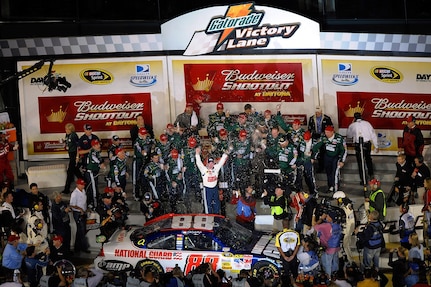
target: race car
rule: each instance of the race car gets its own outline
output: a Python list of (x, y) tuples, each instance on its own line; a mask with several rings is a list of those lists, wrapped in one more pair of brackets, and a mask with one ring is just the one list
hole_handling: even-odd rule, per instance
[(225, 271), (227, 276), (236, 277), (241, 269), (251, 270), (253, 276), (265, 279), (271, 279), (279, 276), (282, 268), (278, 250), (275, 246), (275, 239), (274, 235), (253, 232), (220, 215), (198, 214), (167, 214), (147, 222), (142, 228), (137, 226), (116, 231), (108, 241), (104, 243), (98, 256), (94, 262), (96, 267), (106, 271), (129, 271), (136, 269), (144, 268), (148, 265), (153, 266), (156, 272), (161, 274), (171, 271), (177, 264), (187, 274), (203, 263), (210, 262), (215, 270), (221, 269)]

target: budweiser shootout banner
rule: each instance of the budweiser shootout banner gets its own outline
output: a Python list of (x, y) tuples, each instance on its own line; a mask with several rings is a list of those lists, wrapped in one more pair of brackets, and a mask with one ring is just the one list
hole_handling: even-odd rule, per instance
[(313, 114), (315, 104), (317, 101), (317, 81), (315, 56), (309, 55), (295, 55), (291, 56), (279, 55), (270, 55), (266, 56), (225, 56), (173, 57), (168, 58), (170, 85), (170, 95), (174, 100), (172, 110), (176, 112), (172, 116), (173, 121), (176, 115), (183, 112), (187, 102), (193, 103), (201, 118), (208, 124), (208, 115), (216, 111), (217, 102), (223, 102), (225, 111), (229, 110), (231, 114), (237, 114), (244, 111), (244, 105), (250, 103), (257, 112), (262, 112), (269, 108), (275, 114), (276, 105), (282, 103), (282, 113), (288, 115), (288, 119), (300, 118), (305, 124), (307, 115)]
[[(59, 86), (50, 89), (43, 83), (49, 69), (49, 62), (45, 64), (40, 70), (19, 81), (20, 103), (22, 127), (24, 160), (32, 160), (64, 158), (68, 155), (61, 140), (65, 136), (65, 123), (73, 123), (79, 136), (83, 134), (83, 124), (90, 124), (93, 128), (93, 133), (103, 140), (104, 150), (110, 145), (110, 140), (114, 134), (118, 135), (125, 146), (131, 147), (129, 129), (136, 124), (135, 116), (143, 114), (146, 123), (153, 125), (155, 130), (163, 130), (163, 123), (169, 121), (169, 99), (167, 90), (166, 62), (164, 57), (137, 57), (135, 58), (116, 58), (55, 61), (52, 70), (52, 77), (59, 82)], [(35, 62), (18, 62), (18, 70), (23, 70), (32, 66)], [(71, 85), (68, 89), (66, 82)]]
[(408, 116), (412, 115), (417, 118), (416, 123), (421, 129), (425, 137), (429, 137), (429, 130), (431, 130), (431, 59), (425, 58), (384, 57), (318, 56), (319, 70), (320, 80), (319, 78), (320, 91), (324, 98), (325, 113), (331, 116), (340, 129), (340, 133), (344, 135), (353, 118), (354, 112), (360, 112), (365, 120), (369, 121), (377, 131), (379, 143), (379, 148), (383, 154), (393, 154), (397, 152), (399, 141)]

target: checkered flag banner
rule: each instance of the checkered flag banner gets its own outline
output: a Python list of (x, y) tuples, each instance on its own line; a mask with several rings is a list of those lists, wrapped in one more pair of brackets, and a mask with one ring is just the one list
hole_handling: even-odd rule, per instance
[(216, 46), (218, 40), (220, 36), (220, 33), (216, 33), (208, 35), (203, 31), (198, 31), (200, 32), (195, 32), (185, 51), (183, 55), (190, 56), (192, 56), (206, 54), (213, 52)]

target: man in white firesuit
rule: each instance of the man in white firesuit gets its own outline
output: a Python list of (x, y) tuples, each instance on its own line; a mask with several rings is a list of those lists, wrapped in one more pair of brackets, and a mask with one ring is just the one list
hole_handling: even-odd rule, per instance
[(351, 246), (352, 234), (355, 228), (355, 219), (352, 201), (346, 197), (346, 194), (342, 191), (338, 191), (334, 193), (333, 197), (337, 202), (338, 206), (344, 211), (346, 216), (346, 220), (345, 224), (342, 224), (344, 237), (343, 238), (343, 246), (347, 259), (349, 263), (353, 262), (353, 255), (350, 246)]

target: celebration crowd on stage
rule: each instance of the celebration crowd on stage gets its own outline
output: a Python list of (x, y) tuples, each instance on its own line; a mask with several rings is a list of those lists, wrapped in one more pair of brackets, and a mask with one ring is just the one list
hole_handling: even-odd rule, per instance
[[(223, 103), (217, 103), (215, 112), (210, 114), (206, 122), (207, 136), (199, 136), (204, 123), (190, 103), (186, 105), (184, 113), (179, 114), (173, 123), (167, 123), (165, 131), (156, 139), (151, 127), (145, 124), (143, 115), (136, 118), (137, 124), (130, 131), (133, 147), (133, 160), (122, 144), (120, 138), (115, 134), (107, 151), (107, 160), (102, 157), (101, 141), (94, 133), (90, 124), (84, 124), (84, 134), (78, 138), (74, 125), (69, 123), (65, 125), (66, 136), (64, 141), (69, 157), (66, 183), (62, 192), (54, 192), (50, 199), (40, 192), (36, 182), (29, 185), (30, 192), (15, 190), (13, 186), (14, 179), (7, 166), (2, 169), (1, 217), (2, 227), (2, 275), (7, 282), (0, 286), (21, 286), (21, 277), (31, 286), (186, 286), (363, 286), (385, 286), (388, 280), (379, 267), (380, 253), (389, 251), (389, 265), (393, 267), (393, 286), (418, 286), (422, 282), (428, 251), (419, 241), (409, 208), (412, 203), (423, 203), (426, 227), (425, 240), (431, 232), (431, 186), (430, 171), (423, 159), (424, 139), (412, 116), (407, 119), (396, 164), (397, 170), (392, 190), (385, 194), (381, 188), (381, 182), (375, 178), (371, 153), (373, 145), (378, 153), (378, 141), (373, 127), (357, 112), (347, 131), (347, 137), (340, 135), (335, 129), (330, 117), (324, 114), (321, 107), (316, 107), (315, 114), (306, 119), (294, 119), (289, 123), (281, 113), (281, 105), (277, 105), (276, 111), (266, 110), (258, 114), (249, 103), (244, 106), (244, 111), (236, 115), (225, 112)], [(270, 207), (273, 223), (274, 243), (280, 254), (283, 270), (281, 278), (253, 278), (245, 269), (234, 279), (224, 277), (222, 270), (213, 270), (211, 264), (205, 264), (184, 277), (180, 267), (176, 267), (168, 276), (158, 277), (152, 268), (134, 271), (128, 278), (120, 274), (105, 277), (99, 269), (75, 268), (69, 259), (82, 253), (90, 253), (87, 234), (86, 217), (89, 211), (96, 212), (100, 215), (100, 234), (96, 240), (103, 243), (118, 229), (125, 228), (129, 210), (126, 192), (131, 174), (133, 200), (139, 201), (140, 209), (146, 221), (166, 213), (205, 213), (226, 215), (227, 204), (235, 205), (236, 222), (253, 231), (256, 212), (256, 201), (261, 200)], [(368, 186), (365, 202), (369, 203), (368, 222), (364, 228), (357, 227), (353, 205), (347, 193), (340, 191), (340, 171), (347, 157), (346, 138), (355, 148), (361, 185)], [(396, 250), (385, 250), (382, 222), (386, 215), (388, 205), (398, 205), (400, 209), (399, 224), (389, 231), (400, 236), (400, 247)], [(362, 250), (362, 261), (357, 263), (351, 249), (352, 234), (356, 234), (358, 250)], [(326, 176), (326, 188), (318, 188), (315, 178), (315, 172), (324, 172)], [(71, 251), (71, 217), (76, 223), (76, 240)], [(0, 158), (9, 151), (1, 152), (2, 148), (11, 148), (4, 137), (0, 148)], [(99, 177), (107, 182), (103, 191), (99, 191)], [(64, 194), (70, 194), (69, 203), (64, 200)], [(31, 214), (24, 214), (24, 208), (28, 208)], [(336, 200), (332, 206), (328, 198)]]

